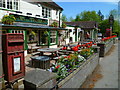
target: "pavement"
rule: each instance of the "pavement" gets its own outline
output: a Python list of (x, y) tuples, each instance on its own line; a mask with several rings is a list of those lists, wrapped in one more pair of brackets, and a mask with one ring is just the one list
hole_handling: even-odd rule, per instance
[[(100, 58), (100, 64), (99, 62), (100, 66), (100, 73), (102, 74), (102, 78), (95, 83), (94, 88), (118, 88), (118, 52), (119, 50), (119, 56), (120, 54), (120, 49), (118, 50), (118, 44), (120, 47), (120, 40), (119, 42), (118, 40), (119, 44), (117, 43), (112, 47), (112, 51), (109, 52), (104, 58)], [(120, 58), (119, 59), (120, 61)]]

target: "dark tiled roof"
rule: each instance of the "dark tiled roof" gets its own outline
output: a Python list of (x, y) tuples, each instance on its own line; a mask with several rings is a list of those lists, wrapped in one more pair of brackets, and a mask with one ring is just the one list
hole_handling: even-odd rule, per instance
[(98, 23), (95, 21), (77, 21), (75, 22), (64, 22), (68, 25), (73, 26), (79, 26), (79, 27), (88, 29), (91, 28), (89, 29), (93, 28), (98, 27)]

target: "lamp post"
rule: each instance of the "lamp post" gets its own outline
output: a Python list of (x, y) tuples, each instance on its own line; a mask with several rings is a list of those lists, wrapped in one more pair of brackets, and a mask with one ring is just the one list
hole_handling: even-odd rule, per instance
[(110, 30), (110, 36), (112, 36), (113, 25), (114, 23), (114, 18), (112, 14), (109, 16), (109, 18)]

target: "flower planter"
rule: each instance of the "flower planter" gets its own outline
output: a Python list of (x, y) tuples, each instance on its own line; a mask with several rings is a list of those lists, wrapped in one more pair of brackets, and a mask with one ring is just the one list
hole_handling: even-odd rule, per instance
[(113, 40), (114, 45), (117, 41), (117, 38), (115, 36), (113, 39)]
[(100, 47), (100, 51), (99, 55), (100, 57), (104, 57), (106, 53), (110, 50), (113, 44), (113, 39), (110, 40), (105, 43), (99, 43), (96, 45)]
[(58, 83), (58, 87), (61, 88), (80, 88), (80, 87), (84, 82), (89, 75), (92, 74), (92, 73), (96, 67), (99, 63), (99, 53), (97, 53), (93, 54), (93, 55), (89, 57), (90, 58), (85, 61), (85, 63), (84, 61), (82, 65), (75, 70), (65, 78), (61, 81)]

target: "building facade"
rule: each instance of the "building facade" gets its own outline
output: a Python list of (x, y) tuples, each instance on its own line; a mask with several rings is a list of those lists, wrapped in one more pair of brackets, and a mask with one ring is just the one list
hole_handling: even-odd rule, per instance
[[(97, 39), (98, 27), (98, 23), (94, 21), (78, 21), (74, 22), (65, 22), (67, 26), (66, 28), (69, 28), (73, 30), (71, 32), (74, 34), (70, 34), (70, 37), (74, 36), (73, 37), (73, 41), (72, 39), (73, 42), (79, 41), (80, 42), (84, 42), (82, 41), (89, 39), (87, 40), (92, 40), (93, 41)], [(73, 27), (68, 27), (71, 26)], [(71, 41), (70, 39), (68, 40)], [(75, 40), (74, 38), (75, 36)]]
[[(62, 24), (61, 18), (63, 9), (54, 2), (53, 1), (49, 2), (37, 2), (36, 0), (32, 1), (20, 0), (1, 0), (0, 3), (0, 22), (4, 15), (13, 15), (15, 17), (16, 21), (11, 25), (1, 24), (2, 26), (2, 32), (5, 33), (23, 33), (24, 35), (24, 40), (25, 44), (24, 47), (26, 51), (25, 54), (26, 52), (25, 56), (26, 54), (27, 56), (27, 50), (32, 44), (35, 44), (41, 46), (41, 48), (45, 46), (50, 47), (57, 47), (58, 41), (58, 34), (61, 29), (60, 28)], [(50, 27), (54, 22), (58, 24), (57, 25), (54, 29), (54, 27)]]

